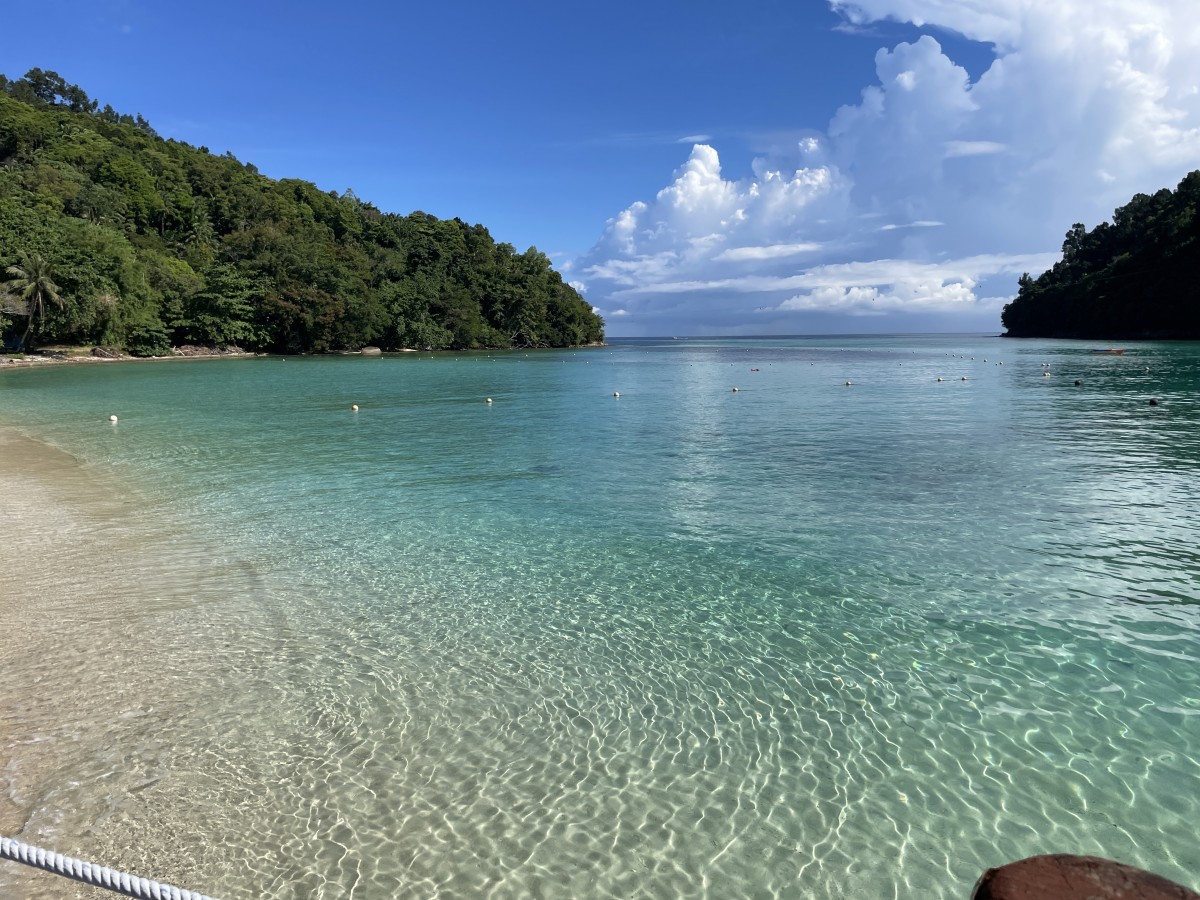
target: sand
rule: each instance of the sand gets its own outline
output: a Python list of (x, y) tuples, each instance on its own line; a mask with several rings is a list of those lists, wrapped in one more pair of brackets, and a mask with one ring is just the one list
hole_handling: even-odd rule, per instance
[(189, 345), (173, 349), (172, 355), (156, 357), (136, 357), (117, 351), (109, 350), (98, 356), (86, 347), (49, 347), (27, 354), (10, 354), (0, 353), (0, 368), (17, 368), (40, 367), (67, 364), (107, 364), (117, 362), (129, 362), (148, 363), (185, 360), (210, 359), (250, 358), (268, 355), (243, 350), (233, 347), (224, 349)]
[[(186, 530), (107, 474), (91, 470), (64, 452), (0, 425), (0, 664), (0, 835), (167, 881), (188, 871), (185, 863), (147, 872), (133, 867), (148, 862), (130, 839), (129, 821), (161, 822), (163, 814), (147, 816), (139, 793), (169, 776), (174, 738), (200, 704), (194, 674), (212, 654), (205, 648), (206, 626), (219, 641), (222, 625), (197, 624), (197, 612), (208, 599), (200, 571), (207, 552)], [(101, 892), (6, 861), (0, 863), (0, 896), (92, 897)]]

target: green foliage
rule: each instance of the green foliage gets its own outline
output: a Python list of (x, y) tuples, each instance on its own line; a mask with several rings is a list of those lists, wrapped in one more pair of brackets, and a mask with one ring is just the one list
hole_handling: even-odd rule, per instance
[(205, 278), (203, 288), (185, 296), (182, 302), (182, 315), (174, 322), (176, 333), (184, 342), (225, 346), (230, 345), (259, 346), (263, 339), (263, 332), (254, 321), (256, 305), (261, 304), (263, 292), (261, 283), (231, 265), (221, 264), (210, 269)]
[(126, 322), (123, 330), (124, 336), (123, 346), (134, 356), (148, 357), (169, 355), (172, 350), (169, 333), (160, 320), (150, 316), (137, 316), (131, 321)]
[[(0, 267), (19, 264), (22, 253), (51, 261), (60, 309), (44, 290), (37, 320), (42, 340), (101, 343), (155, 356), (180, 343), (235, 344), (254, 351), (301, 352), (353, 349), (372, 342), (388, 350), (408, 347), (437, 349), (566, 346), (603, 340), (603, 322), (534, 247), (520, 255), (508, 244), (496, 244), (485, 227), (415, 212), (407, 216), (383, 213), (348, 190), (338, 195), (297, 179), (272, 180), (234, 158), (158, 137), (146, 121), (103, 107), (55, 73), (34, 69), (15, 82), (0, 77)], [(0, 322), (0, 334), (15, 324)]]
[(47, 302), (62, 307), (65, 303), (53, 278), (50, 264), (37, 252), (27, 252), (20, 255), (18, 264), (8, 266), (5, 271), (10, 280), (0, 285), (0, 290), (18, 304), (24, 304), (24, 315), (27, 320), (26, 327), (17, 348), (24, 348), (35, 325), (44, 323)]
[(1200, 339), (1200, 283), (1193, 277), (1200, 264), (1200, 170), (1187, 175), (1174, 192), (1165, 188), (1152, 195), (1139, 194), (1115, 212), (1111, 223), (1102, 223), (1090, 232), (1081, 223), (1074, 224), (1064, 239), (1062, 260), (1035, 279), (1025, 273), (1019, 280), (1017, 297), (1003, 309), (1002, 320), (1009, 336), (1070, 337), (1096, 339)]

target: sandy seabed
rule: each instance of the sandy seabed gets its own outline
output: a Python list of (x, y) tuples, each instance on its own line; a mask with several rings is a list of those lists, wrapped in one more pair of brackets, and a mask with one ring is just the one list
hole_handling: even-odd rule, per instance
[[(137, 809), (139, 793), (170, 768), (171, 735), (200, 704), (192, 674), (212, 655), (206, 639), (220, 640), (221, 622), (197, 633), (195, 610), (206, 601), (198, 548), (190, 535), (105, 473), (93, 471), (63, 451), (0, 424), (0, 680), (0, 835), (203, 892), (205, 887), (182, 880), (196, 875), (195, 860), (169, 860), (145, 856), (126, 826), (132, 816), (152, 824), (170, 812), (148, 815)], [(0, 897), (90, 898), (112, 894), (7, 861), (0, 861)]]

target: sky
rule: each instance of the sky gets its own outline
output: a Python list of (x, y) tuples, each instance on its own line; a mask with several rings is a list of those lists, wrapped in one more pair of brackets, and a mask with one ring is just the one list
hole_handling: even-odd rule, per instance
[(1195, 0), (696, 0), (685, 3), (610, 0), (602, 4), (527, 2), (388, 3), (380, 0), (166, 3), (159, 0), (1, 0), (6, 32), (22, 36), (0, 49), (0, 72), (14, 79), (34, 67), (52, 70), (122, 113), (142, 114), (160, 134), (254, 163), (265, 176), (308, 179), (324, 190), (353, 192), (388, 213), (425, 212), (485, 225), (497, 241), (541, 249), (605, 318), (609, 336), (1000, 331), (1000, 311), (1024, 270), (1037, 275), (1059, 258), (1064, 234), (1075, 221), (1094, 228), (1137, 193), (1173, 187), (1200, 163), (1200, 21)]

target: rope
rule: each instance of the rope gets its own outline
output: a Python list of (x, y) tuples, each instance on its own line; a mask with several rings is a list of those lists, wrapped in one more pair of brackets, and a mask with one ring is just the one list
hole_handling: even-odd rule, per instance
[(0, 859), (7, 859), (141, 900), (215, 900), (208, 896), (69, 857), (26, 844), (10, 838), (0, 836)]

